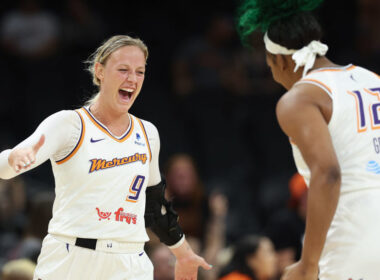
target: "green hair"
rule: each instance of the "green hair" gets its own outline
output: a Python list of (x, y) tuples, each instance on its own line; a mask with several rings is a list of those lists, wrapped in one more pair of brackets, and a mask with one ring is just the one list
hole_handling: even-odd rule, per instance
[(263, 32), (267, 31), (271, 24), (278, 20), (283, 19), (300, 12), (309, 11), (313, 10), (321, 4), (324, 0), (244, 0), (238, 9), (238, 17), (237, 30), (243, 42), (247, 42), (248, 37), (256, 30), (259, 29)]

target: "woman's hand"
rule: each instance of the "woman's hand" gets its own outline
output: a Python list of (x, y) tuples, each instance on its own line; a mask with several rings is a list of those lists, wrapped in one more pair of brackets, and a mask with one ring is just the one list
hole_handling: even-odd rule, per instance
[(202, 267), (207, 270), (211, 270), (212, 266), (206, 262), (203, 258), (194, 253), (189, 245), (185, 239), (183, 244), (179, 247), (175, 249), (170, 249), (176, 257), (175, 272), (175, 280), (196, 280), (198, 272), (198, 267)]
[(17, 148), (13, 149), (8, 158), (8, 164), (13, 168), (15, 172), (19, 172), (22, 169), (29, 169), (36, 159), (36, 155), (44, 143), (45, 141), (45, 137), (46, 136), (42, 135), (41, 136), (37, 143), (30, 147), (21, 148)]

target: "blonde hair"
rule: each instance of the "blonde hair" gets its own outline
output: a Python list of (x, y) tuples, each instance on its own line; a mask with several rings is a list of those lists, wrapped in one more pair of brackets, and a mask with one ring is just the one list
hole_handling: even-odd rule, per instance
[[(110, 55), (117, 50), (122, 47), (127, 46), (135, 46), (139, 48), (143, 53), (146, 61), (148, 57), (148, 49), (144, 42), (138, 38), (133, 38), (129, 36), (125, 35), (117, 35), (112, 37), (107, 40), (100, 46), (99, 46), (95, 52), (91, 54), (89, 58), (85, 63), (88, 64), (87, 71), (91, 72), (93, 84), (99, 87), (100, 85), (100, 80), (96, 77), (95, 72), (95, 67), (96, 63), (101, 63), (99, 64), (105, 65)], [(89, 99), (89, 100), (84, 104), (88, 106), (94, 103), (99, 97), (99, 93), (97, 93)]]
[(1, 276), (2, 274), (3, 279), (8, 279), (15, 277), (22, 277), (26, 279), (33, 279), (34, 272), (36, 265), (31, 261), (27, 259), (20, 259), (16, 260), (13, 260), (8, 262), (3, 266)]

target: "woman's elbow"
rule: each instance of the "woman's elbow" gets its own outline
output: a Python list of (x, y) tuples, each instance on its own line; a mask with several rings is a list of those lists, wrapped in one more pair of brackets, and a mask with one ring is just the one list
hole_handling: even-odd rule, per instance
[(339, 185), (340, 187), (341, 179), (342, 179), (341, 174), (341, 170), (339, 166), (338, 165), (334, 165), (327, 168), (324, 172), (325, 181), (327, 185), (333, 185), (331, 186)]

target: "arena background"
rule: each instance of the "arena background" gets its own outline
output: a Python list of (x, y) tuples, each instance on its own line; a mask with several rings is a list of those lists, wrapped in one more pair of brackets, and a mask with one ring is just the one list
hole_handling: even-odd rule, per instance
[[(80, 107), (95, 91), (83, 62), (101, 42), (112, 35), (123, 34), (139, 37), (148, 45), (150, 51), (144, 86), (130, 113), (154, 123), (160, 132), (161, 142), (160, 162), (162, 171), (172, 155), (185, 152), (195, 160), (206, 196), (216, 190), (229, 198), (225, 232), (227, 243), (232, 242), (244, 234), (262, 232), (268, 218), (278, 210), (285, 207), (290, 197), (288, 182), (295, 170), (288, 141), (278, 127), (274, 111), (276, 102), (285, 90), (274, 83), (265, 62), (263, 50), (260, 42), (253, 51), (243, 48), (235, 31), (235, 10), (239, 1), (228, 0), (212, 1), (93, 1), (77, 0), (57, 1), (7, 1), (1, 3), (0, 102), (0, 146), (2, 150), (13, 146), (31, 134), (43, 119), (56, 111)], [(331, 0), (325, 2), (316, 13), (324, 29), (324, 41), (330, 48), (327, 56), (335, 62), (344, 65), (351, 63), (364, 66), (380, 74), (380, 3), (375, 0)], [(25, 204), (19, 209), (19, 213), (7, 212), (2, 213), (1, 235), (11, 232), (15, 235), (14, 246), (18, 244), (28, 223), (31, 200), (39, 194), (54, 192), (54, 183), (49, 162), (22, 176), (25, 194)], [(29, 19), (21, 10), (38, 19), (32, 25), (21, 25)], [(9, 221), (13, 214), (19, 218), (16, 225)], [(9, 257), (2, 250), (0, 254), (4, 263)], [(261, 42), (260, 34), (254, 40)]]

